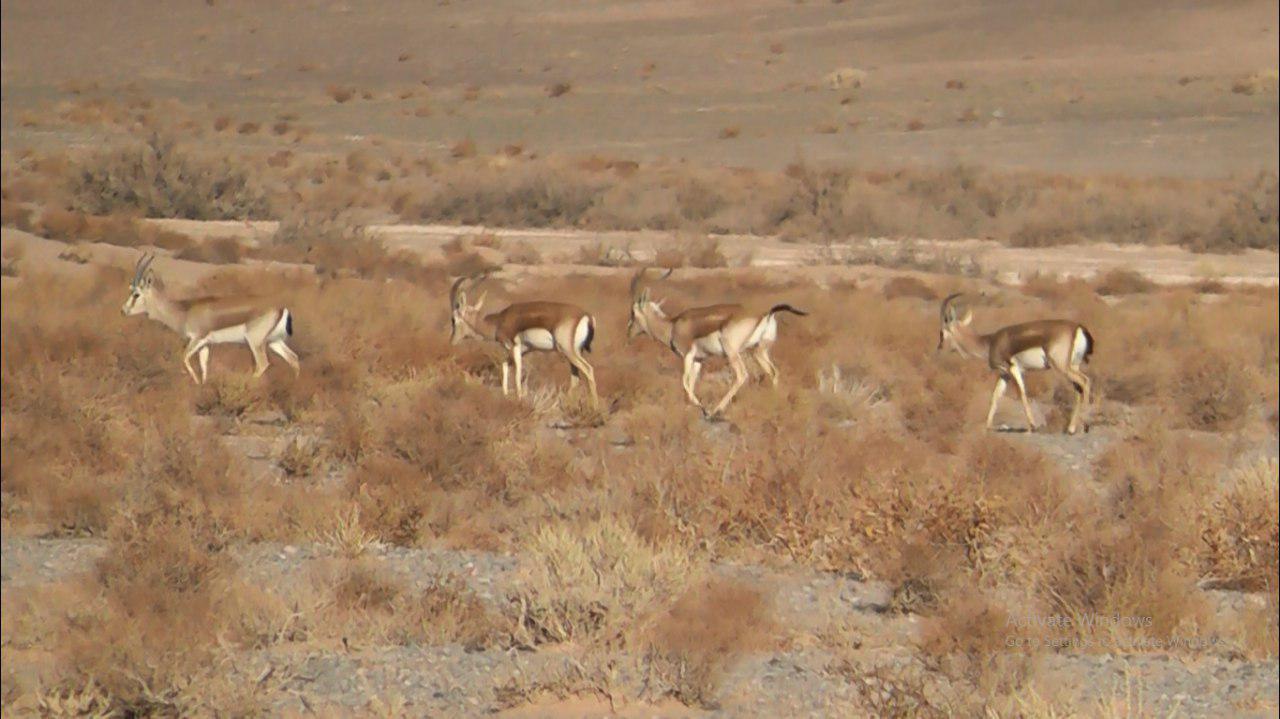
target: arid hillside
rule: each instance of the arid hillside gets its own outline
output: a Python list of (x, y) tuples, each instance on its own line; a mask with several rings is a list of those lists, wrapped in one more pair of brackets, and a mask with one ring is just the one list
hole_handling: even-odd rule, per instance
[(881, 168), (966, 162), (1007, 169), (1200, 177), (1276, 169), (1278, 13), (1274, 3), (997, 1), (821, 2), (498, 2), (206, 2), (164, 7), (140, 0), (107, 3), (59, 0), (49, 3), (7, 3), (3, 10), (3, 135), (7, 148), (100, 142), (102, 128), (49, 125), (71, 103), (100, 89), (117, 100), (126, 87), (154, 100), (158, 108), (193, 115), (204, 129), (223, 115), (237, 127), (256, 122), (262, 130), (207, 138), (228, 145), (259, 149), (281, 142), (269, 130), (283, 113), (308, 134), (306, 144), (343, 145), (358, 137), (383, 137), (436, 154), (469, 137), (485, 153), (515, 144), (535, 153), (596, 153), (636, 160), (685, 158), (703, 164), (777, 168), (800, 159)]

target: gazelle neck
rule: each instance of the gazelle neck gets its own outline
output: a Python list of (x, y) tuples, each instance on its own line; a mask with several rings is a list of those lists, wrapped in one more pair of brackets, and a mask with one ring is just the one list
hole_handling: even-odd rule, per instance
[(497, 334), (497, 327), (492, 315), (483, 315), (477, 312), (470, 317), (464, 317), (463, 320), (472, 332), (484, 340), (489, 341), (499, 341)]
[(159, 322), (179, 334), (185, 334), (185, 327), (188, 314), (187, 310), (167, 296), (165, 292), (158, 288), (154, 288), (146, 304), (146, 315), (151, 319)]
[(962, 355), (977, 359), (988, 359), (990, 351), (991, 336), (978, 333), (968, 325), (962, 325), (955, 328), (952, 332), (956, 344), (960, 349)]
[(647, 333), (656, 340), (665, 345), (670, 345), (672, 340), (674, 323), (656, 304), (650, 302), (644, 305), (642, 312)]

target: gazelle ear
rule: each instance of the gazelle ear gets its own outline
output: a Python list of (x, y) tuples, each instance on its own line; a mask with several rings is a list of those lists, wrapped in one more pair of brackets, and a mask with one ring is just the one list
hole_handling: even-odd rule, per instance
[(973, 314), (972, 309), (967, 309), (963, 317), (959, 321), (959, 325), (969, 325), (973, 318)]

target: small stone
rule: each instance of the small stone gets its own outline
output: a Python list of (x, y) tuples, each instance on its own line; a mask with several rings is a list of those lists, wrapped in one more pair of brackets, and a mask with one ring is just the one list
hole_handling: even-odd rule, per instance
[(291, 556), (297, 554), (298, 550), (297, 546), (290, 545), (286, 545), (283, 549), (284, 554)]

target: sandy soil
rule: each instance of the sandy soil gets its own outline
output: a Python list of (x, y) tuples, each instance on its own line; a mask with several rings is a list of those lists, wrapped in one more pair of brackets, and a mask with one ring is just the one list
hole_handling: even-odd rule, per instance
[[(93, 144), (103, 139), (101, 127), (44, 127), (30, 120), (56, 115), (75, 92), (116, 96), (135, 91), (209, 122), (218, 115), (268, 125), (284, 112), (315, 132), (311, 143), (339, 145), (375, 137), (436, 153), (469, 136), (486, 152), (514, 142), (533, 152), (599, 153), (636, 159), (681, 158), (714, 164), (777, 167), (800, 158), (878, 166), (963, 162), (1067, 172), (1213, 176), (1275, 169), (1278, 160), (1276, 78), (1280, 24), (1275, 4), (1256, 0), (1213, 4), (1178, 2), (1087, 3), (1058, 0), (989, 0), (832, 3), (762, 0), (728, 3), (625, 1), (599, 2), (381, 2), (220, 0), (155, 9), (148, 1), (57, 0), (50, 3), (6, 3), (3, 8), (0, 130), (7, 149)], [(224, 133), (206, 141), (269, 150), (283, 141), (265, 132), (250, 136)], [(334, 88), (350, 88), (354, 98), (339, 104), (331, 95)], [(554, 99), (547, 89), (559, 82), (570, 88)]]

